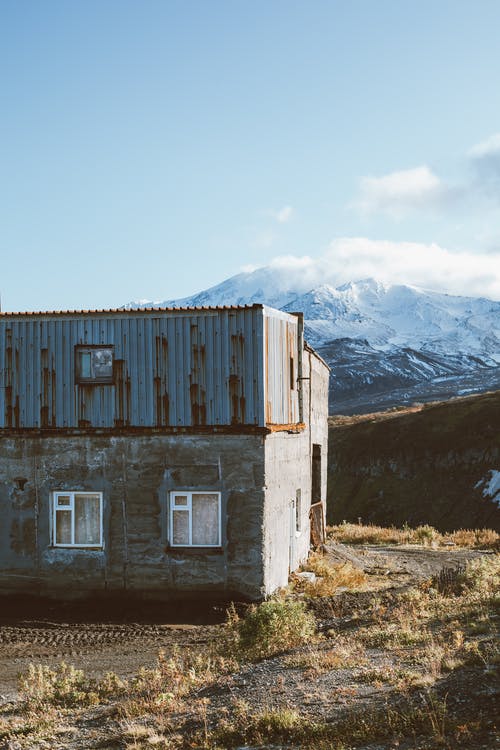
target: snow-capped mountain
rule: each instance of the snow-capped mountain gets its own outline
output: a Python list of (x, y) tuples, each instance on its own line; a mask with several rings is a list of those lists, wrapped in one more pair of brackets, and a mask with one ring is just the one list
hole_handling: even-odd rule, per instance
[[(236, 275), (216, 286), (187, 298), (154, 303), (158, 307), (205, 306), (262, 303), (288, 311), (304, 312), (306, 337), (332, 367), (332, 408), (343, 413), (393, 406), (410, 401), (444, 397), (500, 386), (500, 302), (481, 298), (453, 296), (408, 285), (392, 285), (366, 279), (336, 287), (327, 284), (311, 289), (307, 289), (307, 279), (291, 279), (284, 269), (267, 267)], [(141, 301), (126, 306), (132, 308), (152, 305)]]

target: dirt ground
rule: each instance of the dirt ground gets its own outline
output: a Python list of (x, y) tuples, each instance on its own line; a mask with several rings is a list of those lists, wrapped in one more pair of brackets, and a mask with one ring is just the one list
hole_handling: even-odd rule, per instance
[[(111, 670), (123, 678), (136, 674), (140, 666), (153, 666), (160, 650), (167, 652), (174, 646), (202, 646), (216, 638), (225, 614), (224, 606), (204, 604), (200, 607), (178, 604), (158, 606), (143, 604), (134, 609), (122, 602), (113, 610), (91, 605), (58, 606), (54, 603), (38, 606), (34, 603), (6, 601), (0, 604), (0, 703), (16, 699), (18, 675), (26, 670), (30, 663), (41, 663), (54, 666), (65, 660), (94, 677), (99, 677)], [(333, 562), (350, 562), (370, 575), (370, 590), (387, 590), (431, 577), (444, 568), (454, 568), (484, 553), (463, 549), (437, 550), (418, 547), (393, 547), (355, 546), (328, 544), (328, 554)], [(346, 610), (354, 597), (341, 591), (335, 604), (336, 611)], [(332, 611), (330, 602), (323, 613), (327, 621)], [(356, 606), (360, 603), (357, 595)]]
[[(42, 609), (31, 604), (3, 601), (0, 612), (0, 704), (7, 708), (17, 700), (17, 677), (32, 663), (55, 666), (64, 661), (84, 670), (89, 676), (100, 677), (109, 671), (126, 678), (135, 675), (141, 667), (153, 667), (161, 649), (167, 654), (174, 646), (202, 648), (222, 634), (225, 611), (224, 605), (194, 607), (175, 605), (128, 607), (122, 603), (118, 609), (109, 610), (51, 605)], [(386, 706), (389, 699), (397, 704), (399, 692), (383, 676), (388, 671), (415, 667), (384, 648), (371, 647), (365, 652), (370, 663), (360, 668), (304, 671), (303, 665), (294, 666), (292, 658), (307, 659), (307, 648), (296, 655), (279, 655), (255, 664), (245, 665), (236, 672), (197, 692), (192, 701), (204, 699), (208, 705), (206, 721), (211, 725), (233, 711), (235, 699), (261, 710), (295, 709), (313, 720), (337, 721), (353, 708), (373, 711)], [(363, 625), (363, 611), (373, 611), (373, 599), (388, 611), (402, 591), (445, 570), (463, 566), (468, 560), (492, 553), (452, 548), (438, 549), (404, 546), (351, 546), (329, 543), (326, 552), (333, 563), (349, 563), (367, 572), (369, 584), (359, 592), (340, 590), (335, 596), (313, 600), (311, 604), (320, 630), (327, 635), (321, 648), (327, 658), (344, 631)], [(130, 747), (122, 744), (103, 744), (118, 726), (113, 707), (104, 706), (86, 712), (56, 745), (36, 744), (28, 747), (81, 750), (97, 747)], [(478, 710), (495, 714), (498, 706), (498, 687), (484, 680), (480, 669), (470, 669), (462, 674), (460, 687), (454, 685), (455, 675), (453, 671), (441, 681), (439, 689), (447, 701), (477, 700)], [(186, 712), (179, 721), (185, 733), (200, 720), (194, 707), (192, 714)], [(486, 749), (497, 745), (483, 744), (480, 739), (469, 747)], [(0, 748), (12, 750), (26, 746), (0, 743)], [(389, 745), (372, 745), (379, 750)]]

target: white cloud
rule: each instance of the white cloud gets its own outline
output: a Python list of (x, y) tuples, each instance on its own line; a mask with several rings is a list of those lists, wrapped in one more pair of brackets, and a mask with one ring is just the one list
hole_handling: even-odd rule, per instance
[(500, 156), (500, 133), (496, 133), (485, 140), (473, 146), (469, 152), (469, 156), (473, 158), (483, 158), (493, 156), (497, 157)]
[(410, 284), (437, 291), (468, 296), (482, 296), (500, 300), (500, 253), (455, 252), (435, 244), (381, 241), (358, 237), (336, 238), (319, 258), (288, 256), (274, 258), (269, 265), (280, 272), (280, 277), (285, 284), (300, 291), (305, 291), (325, 283), (337, 286), (347, 282), (372, 277), (384, 282)]
[(393, 172), (380, 177), (365, 176), (360, 179), (360, 199), (354, 204), (365, 213), (383, 212), (396, 217), (400, 217), (408, 212), (416, 209), (431, 208), (441, 203), (446, 196), (449, 190), (441, 180), (431, 170), (428, 166), (424, 165), (411, 169)]
[(278, 223), (287, 223), (291, 219), (293, 212), (293, 208), (288, 205), (277, 211), (271, 211), (270, 214)]

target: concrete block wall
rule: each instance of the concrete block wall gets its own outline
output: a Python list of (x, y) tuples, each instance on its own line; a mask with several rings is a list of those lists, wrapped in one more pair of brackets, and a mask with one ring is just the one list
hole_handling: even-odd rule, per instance
[[(306, 349), (303, 356), (302, 385), (303, 416), (306, 427), (302, 432), (273, 432), (265, 438), (265, 489), (264, 540), (265, 590), (267, 595), (287, 584), (289, 573), (296, 570), (308, 557), (310, 545), (310, 522), (309, 513), (312, 500), (313, 444), (321, 447), (321, 499), (326, 506), (328, 423), (328, 392), (329, 370), (320, 358), (310, 350)], [(299, 519), (296, 518), (296, 507), (299, 503)], [(299, 490), (300, 500), (296, 499)]]
[[(258, 600), (265, 593), (262, 531), (264, 524), (264, 436), (256, 434), (164, 435), (68, 435), (49, 437), (37, 435), (3, 436), (0, 440), (0, 593), (20, 592), (70, 597), (107, 592), (133, 592), (168, 599), (183, 593), (207, 592), (212, 595), (243, 596)], [(214, 549), (173, 549), (168, 546), (168, 492), (176, 489), (221, 491), (222, 546)], [(58, 490), (103, 491), (103, 520), (104, 546), (102, 550), (54, 548), (51, 536), (51, 493)]]
[[(265, 482), (266, 492), (264, 520), (265, 576), (265, 593), (269, 594), (287, 584), (289, 573), (297, 569), (307, 558), (309, 552), (310, 538), (309, 510), (311, 502), (311, 468), (308, 450), (309, 444), (309, 435), (307, 430), (299, 434), (289, 434), (285, 432), (277, 432), (267, 436), (265, 444)], [(296, 531), (296, 514), (297, 490), (300, 490), (300, 515), (299, 524), (300, 531)]]

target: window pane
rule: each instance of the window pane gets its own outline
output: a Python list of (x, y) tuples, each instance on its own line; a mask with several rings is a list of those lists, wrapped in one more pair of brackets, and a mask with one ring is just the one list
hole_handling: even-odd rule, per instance
[(68, 495), (59, 495), (57, 498), (57, 505), (60, 506), (70, 506), (70, 496)]
[(198, 545), (219, 545), (219, 499), (217, 495), (213, 494), (192, 494), (192, 543)]
[(296, 492), (295, 515), (296, 529), (297, 533), (301, 531), (301, 520), (302, 516), (301, 503), (301, 490), (297, 488)]
[(93, 375), (96, 379), (107, 378), (111, 378), (113, 373), (113, 366), (112, 349), (99, 349), (92, 352), (92, 363)]
[(98, 495), (89, 495), (75, 494), (74, 508), (75, 518), (75, 544), (100, 545), (100, 500)]
[(174, 497), (174, 504), (177, 506), (187, 506), (188, 502), (188, 500), (187, 496), (177, 495), (175, 496)]
[(70, 510), (65, 510), (63, 511), (56, 511), (55, 518), (55, 523), (56, 527), (55, 532), (55, 538), (56, 544), (64, 544), (71, 545), (71, 518), (72, 514)]
[(173, 526), (172, 543), (175, 545), (189, 545), (189, 511), (178, 511), (174, 510), (172, 515), (173, 517)]
[(79, 373), (80, 377), (85, 378), (92, 378), (91, 365), (91, 352), (79, 352)]

